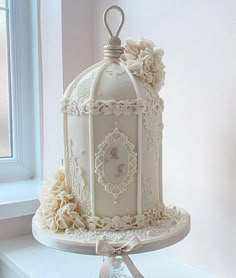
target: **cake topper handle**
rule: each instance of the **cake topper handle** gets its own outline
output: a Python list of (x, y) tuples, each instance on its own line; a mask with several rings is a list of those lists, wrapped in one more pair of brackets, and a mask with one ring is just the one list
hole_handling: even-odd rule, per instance
[[(110, 41), (109, 42), (110, 45), (121, 45), (121, 42), (119, 38), (118, 39), (119, 32), (120, 34), (121, 29), (123, 26), (125, 18), (124, 11), (118, 6), (114, 5), (109, 7), (104, 11), (103, 20), (104, 24), (108, 31), (111, 37)], [(107, 15), (110, 10), (113, 10), (111, 9), (117, 10), (121, 15), (121, 21), (115, 34), (114, 36), (108, 24), (107, 19)]]

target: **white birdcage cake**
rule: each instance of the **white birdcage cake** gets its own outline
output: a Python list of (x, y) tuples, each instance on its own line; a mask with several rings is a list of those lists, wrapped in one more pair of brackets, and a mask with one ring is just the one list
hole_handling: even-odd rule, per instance
[[(64, 141), (65, 147), (64, 166), (53, 178), (63, 189), (64, 195), (55, 189), (60, 197), (60, 206), (56, 212), (54, 220), (48, 218), (48, 222), (44, 222), (44, 226), (55, 231), (59, 230), (85, 228), (91, 230), (101, 229), (106, 230), (123, 230), (141, 228), (147, 225), (157, 225), (164, 208), (162, 193), (162, 119), (163, 103), (158, 93), (164, 82), (164, 66), (162, 62), (163, 51), (154, 46), (152, 42), (144, 40), (136, 42), (127, 39), (127, 45), (123, 48), (118, 37), (119, 33), (124, 21), (124, 15), (120, 8), (114, 7), (122, 14), (122, 21), (116, 34), (112, 34), (106, 21), (107, 9), (104, 15), (105, 24), (111, 36), (109, 44), (104, 47), (104, 60), (87, 69), (72, 81), (65, 92), (62, 102), (62, 107), (64, 115)], [(46, 214), (42, 207), (38, 215)]]

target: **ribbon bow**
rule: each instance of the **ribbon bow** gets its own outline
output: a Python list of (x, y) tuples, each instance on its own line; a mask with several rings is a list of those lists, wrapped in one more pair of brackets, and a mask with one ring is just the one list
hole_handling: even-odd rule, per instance
[(98, 240), (96, 246), (96, 252), (98, 255), (107, 256), (108, 258), (104, 261), (100, 271), (99, 278), (109, 278), (110, 276), (114, 261), (115, 261), (116, 256), (122, 256), (124, 262), (127, 266), (130, 272), (133, 276), (135, 278), (144, 278), (135, 266), (132, 261), (128, 255), (129, 252), (138, 248), (142, 245), (142, 244), (138, 237), (134, 236), (126, 243), (120, 247), (114, 247), (108, 242), (104, 240)]

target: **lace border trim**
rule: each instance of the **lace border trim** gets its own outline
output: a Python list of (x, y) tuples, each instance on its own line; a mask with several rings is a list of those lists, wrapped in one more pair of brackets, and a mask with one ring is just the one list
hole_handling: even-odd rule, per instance
[(139, 99), (127, 100), (118, 101), (112, 100), (90, 100), (85, 102), (81, 102), (78, 98), (74, 98), (68, 99), (64, 98), (62, 101), (62, 112), (72, 116), (79, 116), (85, 114), (92, 114), (96, 115), (101, 114), (110, 115), (114, 114), (115, 116), (124, 115), (128, 116), (133, 114), (137, 115), (138, 114), (145, 113), (151, 108), (149, 103), (145, 100), (140, 98)]
[(100, 230), (88, 231), (87, 229), (81, 228), (77, 230), (67, 229), (66, 228), (65, 232), (71, 239), (83, 242), (95, 242), (100, 239), (106, 240), (112, 242), (118, 242), (125, 241), (129, 240), (132, 236), (136, 235), (142, 240), (152, 239), (154, 237), (162, 235), (166, 235), (174, 230), (179, 226), (186, 222), (187, 216), (185, 213), (178, 209), (174, 206), (166, 206), (162, 213), (161, 219), (159, 220), (157, 225), (148, 225), (140, 229), (131, 229), (123, 231), (115, 231), (117, 232), (112, 231)]
[(125, 231), (131, 229), (138, 229), (143, 228), (146, 226), (153, 225), (157, 225), (162, 217), (163, 217), (163, 213), (165, 210), (163, 205), (158, 208), (150, 209), (142, 214), (134, 216), (124, 215), (126, 216), (102, 217), (102, 218), (95, 216), (83, 216), (82, 219), (84, 220), (86, 227), (87, 228), (92, 231), (98, 230), (113, 231)]

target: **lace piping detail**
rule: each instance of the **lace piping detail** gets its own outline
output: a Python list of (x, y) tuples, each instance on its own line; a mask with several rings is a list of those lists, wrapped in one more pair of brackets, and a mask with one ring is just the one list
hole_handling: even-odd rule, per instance
[(72, 116), (79, 116), (85, 114), (92, 114), (96, 115), (100, 114), (111, 115), (113, 114), (117, 116), (124, 115), (128, 116), (134, 114), (146, 113), (148, 110), (148, 104), (146, 100), (139, 98), (140, 99), (124, 100), (120, 101), (110, 100), (90, 100), (85, 102), (81, 102), (78, 98), (72, 98), (68, 99), (64, 98), (62, 101), (62, 112)]
[(117, 242), (124, 242), (128, 240), (134, 236), (134, 235), (138, 236), (142, 240), (148, 240), (154, 237), (162, 235), (163, 236), (167, 235), (186, 223), (188, 216), (181, 211), (175, 207), (166, 207), (161, 214), (161, 217), (157, 225), (148, 225), (140, 229), (131, 229), (124, 231), (119, 231), (113, 232), (115, 231), (100, 230), (88, 231), (87, 229), (81, 228), (77, 230), (68, 229), (64, 232), (69, 236), (70, 239), (82, 242), (91, 242), (89, 243), (95, 242), (100, 239), (105, 240), (116, 243)]
[(67, 170), (69, 183), (71, 186), (72, 191), (72, 195), (79, 201), (81, 211), (87, 214), (91, 214), (90, 201), (89, 190), (89, 186), (85, 179), (83, 174), (83, 170), (79, 165), (79, 158), (74, 155), (73, 150), (72, 140), (70, 139), (68, 142), (67, 150), (68, 160), (68, 165)]
[(149, 108), (147, 113), (145, 113), (144, 118), (144, 126), (147, 131), (148, 137), (147, 144), (147, 148), (149, 152), (154, 152), (157, 160), (159, 157), (159, 147), (161, 143), (162, 139), (162, 135), (163, 125), (162, 121), (161, 114), (163, 110), (163, 102), (161, 98), (157, 97), (154, 99), (150, 98), (149, 100), (148, 98), (148, 104)]
[(164, 206), (160, 206), (153, 209), (151, 209), (139, 215), (133, 216), (126, 215), (121, 217), (117, 216), (111, 217), (104, 217), (100, 218), (100, 217), (83, 216), (83, 219), (87, 228), (92, 231), (96, 230), (123, 231), (131, 229), (138, 229), (151, 225), (157, 225), (162, 216), (162, 211), (164, 210)]
[(142, 182), (142, 211), (145, 211), (151, 208), (153, 208), (157, 205), (157, 201), (155, 197), (157, 195), (155, 194), (154, 193), (153, 187), (152, 185), (151, 178), (143, 177)]

